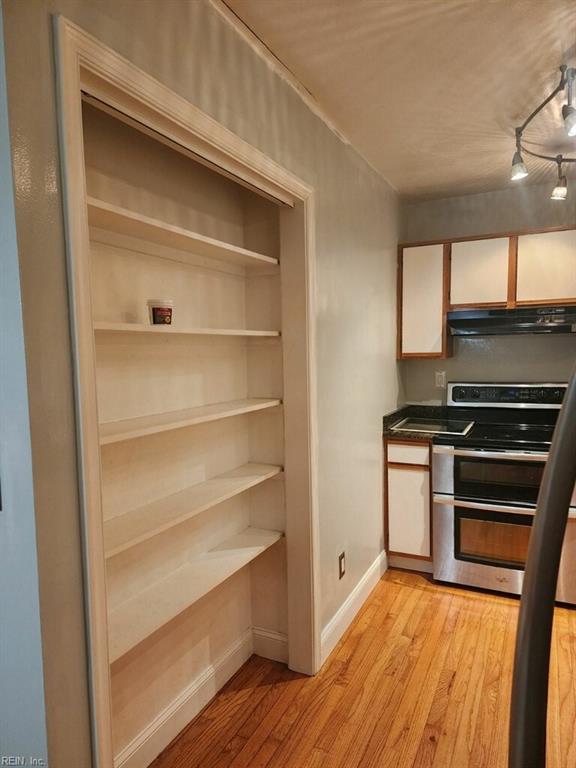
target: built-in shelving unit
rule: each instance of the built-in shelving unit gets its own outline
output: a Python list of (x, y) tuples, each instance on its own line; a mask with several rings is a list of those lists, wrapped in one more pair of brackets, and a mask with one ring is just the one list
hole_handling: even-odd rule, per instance
[(248, 463), (181, 491), (105, 521), (104, 526), (105, 553), (107, 558), (116, 555), (197, 515), (280, 474), (283, 467), (267, 464)]
[(110, 231), (122, 235), (149, 241), (164, 246), (188, 252), (195, 255), (220, 260), (247, 267), (257, 267), (278, 265), (278, 259), (196, 233), (94, 198), (88, 197), (88, 214), (90, 226)]
[(124, 441), (158, 433), (189, 427), (209, 422), (276, 407), (282, 403), (280, 399), (251, 398), (196, 407), (188, 409), (150, 415), (100, 424), (100, 444), (104, 445)]
[[(182, 691), (192, 690), (214, 664), (218, 682), (234, 672), (259, 641), (258, 652), (286, 659), (289, 629), (287, 548), (282, 545), (286, 523), (285, 482), (294, 476), (285, 470), (284, 384), (300, 380), (290, 355), (298, 344), (300, 302), (290, 305), (294, 292), (290, 278), (299, 243), (302, 209), (295, 210), (291, 223), (277, 204), (91, 106), (83, 106), (89, 248), (85, 285), (89, 294), (82, 307), (92, 349), (95, 380), (99, 446), (92, 446), (91, 466), (99, 468), (101, 483), (90, 513), (99, 516), (94, 527), (105, 565), (101, 589), (105, 591), (115, 762), (145, 765), (150, 755), (134, 757), (160, 717), (165, 734), (183, 726), (176, 713), (167, 727), (165, 712), (179, 712)], [(149, 322), (149, 302), (169, 302), (173, 308), (172, 325), (154, 325)], [(275, 640), (264, 645), (246, 630), (254, 626), (269, 633)], [(204, 704), (194, 692), (185, 703), (188, 714)], [(297, 330), (287, 351), (282, 334)], [(288, 316), (296, 328), (282, 326)]]
[(115, 661), (139, 643), (245, 566), (282, 538), (283, 534), (277, 531), (263, 530), (249, 527), (242, 532), (224, 541), (220, 545), (180, 566), (166, 576), (128, 599), (111, 611), (109, 618), (109, 650), (111, 663)]

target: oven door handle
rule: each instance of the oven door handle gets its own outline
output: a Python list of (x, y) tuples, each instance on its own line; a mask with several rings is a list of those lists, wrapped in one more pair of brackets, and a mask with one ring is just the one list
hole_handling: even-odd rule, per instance
[(438, 504), (490, 512), (499, 512), (533, 516), (535, 513), (535, 508), (522, 508), (503, 505), (489, 504), (473, 501), (460, 500), (450, 496), (433, 495), (433, 500), (434, 504)]
[(435, 446), (433, 448), (433, 453), (438, 454), (468, 457), (482, 459), (495, 459), (519, 461), (546, 462), (548, 458), (548, 452), (536, 452), (532, 453), (526, 452), (500, 451), (490, 451), (479, 449), (460, 449), (449, 446)]
[[(455, 507), (455, 506), (463, 508), (472, 509), (480, 511), (495, 512), (534, 516), (536, 511), (535, 507), (531, 508), (517, 507), (479, 502), (466, 500), (460, 500), (450, 496), (436, 494), (433, 497), (434, 504), (438, 504)], [(569, 512), (569, 518), (573, 519), (576, 518), (576, 509), (571, 508)]]

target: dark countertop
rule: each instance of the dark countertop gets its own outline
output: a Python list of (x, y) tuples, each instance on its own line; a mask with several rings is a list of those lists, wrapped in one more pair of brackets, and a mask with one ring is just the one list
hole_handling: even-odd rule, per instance
[(421, 405), (407, 405), (388, 414), (383, 417), (383, 437), (389, 439), (396, 439), (404, 441), (431, 441), (433, 436), (428, 433), (407, 432), (401, 433), (391, 431), (391, 427), (403, 419), (408, 417), (423, 418), (448, 418), (448, 410), (446, 406)]

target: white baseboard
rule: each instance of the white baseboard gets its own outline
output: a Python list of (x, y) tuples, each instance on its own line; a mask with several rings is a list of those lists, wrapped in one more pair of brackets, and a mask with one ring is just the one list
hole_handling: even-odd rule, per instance
[(395, 567), (430, 574), (433, 572), (433, 566), (432, 562), (415, 558), (393, 555), (388, 556), (388, 563), (389, 567)]
[(114, 768), (146, 768), (152, 761), (178, 734), (216, 694), (220, 689), (250, 657), (253, 652), (253, 629), (248, 629), (242, 635), (222, 656), (209, 666), (187, 687), (114, 758)]
[(337, 612), (323, 629), (321, 635), (321, 661), (323, 664), (355, 617), (370, 594), (384, 573), (387, 569), (387, 559), (386, 552), (382, 551), (377, 557)]
[(259, 627), (253, 627), (253, 652), (257, 655), (277, 661), (287, 663), (288, 661), (288, 639), (287, 635)]

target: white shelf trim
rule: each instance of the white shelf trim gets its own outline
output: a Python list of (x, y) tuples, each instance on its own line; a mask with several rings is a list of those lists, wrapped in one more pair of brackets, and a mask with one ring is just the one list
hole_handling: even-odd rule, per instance
[(205, 335), (228, 336), (255, 337), (280, 337), (280, 331), (237, 329), (205, 328), (183, 328), (171, 325), (150, 325), (135, 323), (98, 321), (94, 323), (94, 331), (99, 332), (142, 333), (182, 335)]
[(186, 409), (121, 420), (100, 423), (100, 444), (105, 445), (187, 427), (279, 406), (283, 402), (279, 399), (257, 398), (251, 398), (202, 406)]
[(257, 557), (281, 538), (284, 533), (249, 527), (206, 553), (197, 556), (132, 597), (121, 603), (109, 612), (109, 651), (111, 664), (143, 640), (182, 612)]
[(255, 267), (279, 264), (278, 259), (194, 232), (88, 196), (87, 200), (89, 226), (114, 232), (121, 235), (137, 238), (204, 257), (220, 260), (244, 266)]
[(282, 467), (268, 464), (247, 463), (232, 470), (173, 494), (105, 521), (104, 526), (104, 542), (106, 558), (110, 558), (179, 524), (282, 473)]

